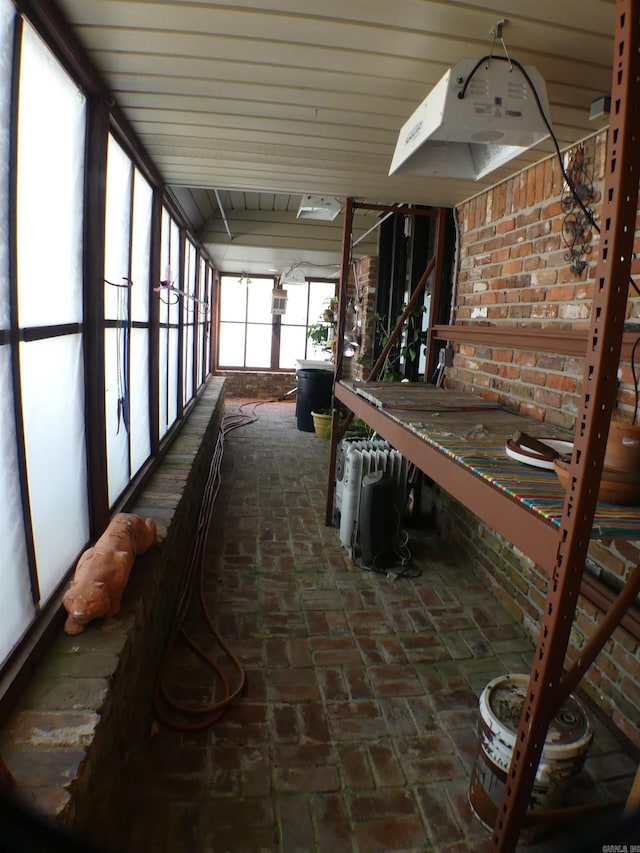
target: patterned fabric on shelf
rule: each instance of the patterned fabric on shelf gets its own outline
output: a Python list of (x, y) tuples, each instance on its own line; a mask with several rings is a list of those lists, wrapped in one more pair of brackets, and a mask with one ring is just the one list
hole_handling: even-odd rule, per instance
[[(390, 419), (405, 427), (429, 445), (472, 471), (477, 475), (558, 527), (562, 517), (565, 492), (555, 472), (525, 464), (508, 457), (505, 452), (505, 444), (518, 430), (540, 439), (553, 438), (573, 441), (573, 435), (554, 426), (501, 409), (498, 405), (473, 395), (449, 391), (420, 383), (354, 383), (350, 388), (386, 413)], [(598, 502), (591, 533), (591, 538), (622, 537), (640, 537), (640, 506), (621, 506)]]

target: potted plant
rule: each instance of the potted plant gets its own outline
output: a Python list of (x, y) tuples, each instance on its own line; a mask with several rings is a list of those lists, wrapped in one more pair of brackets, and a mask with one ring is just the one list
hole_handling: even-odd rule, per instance
[(309, 327), (308, 336), (310, 340), (312, 340), (315, 345), (323, 349), (327, 348), (329, 336), (329, 326), (326, 322), (320, 321)]
[(323, 311), (317, 322), (309, 327), (308, 336), (311, 341), (318, 347), (327, 352), (333, 352), (333, 348), (335, 340), (335, 333), (337, 325), (337, 298), (334, 297), (326, 301)]
[(332, 414), (331, 408), (327, 408), (319, 411), (312, 411), (311, 413), (313, 421), (315, 434), (323, 438), (330, 438)]
[[(395, 345), (389, 352), (380, 371), (380, 377), (383, 381), (398, 382), (405, 378), (407, 365), (413, 365), (417, 368), (421, 347), (424, 347), (424, 333), (422, 329), (422, 318), (428, 309), (423, 305), (416, 305), (406, 319), (403, 331)], [(375, 337), (378, 345), (382, 350), (390, 339), (392, 325), (387, 317), (378, 314), (374, 316), (375, 325)]]

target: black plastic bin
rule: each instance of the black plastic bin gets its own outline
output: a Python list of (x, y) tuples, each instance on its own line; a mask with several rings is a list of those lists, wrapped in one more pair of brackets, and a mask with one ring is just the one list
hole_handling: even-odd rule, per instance
[(296, 410), (297, 428), (302, 431), (313, 432), (314, 428), (311, 412), (326, 409), (331, 405), (334, 375), (332, 370), (318, 369), (299, 369), (296, 374), (297, 381)]

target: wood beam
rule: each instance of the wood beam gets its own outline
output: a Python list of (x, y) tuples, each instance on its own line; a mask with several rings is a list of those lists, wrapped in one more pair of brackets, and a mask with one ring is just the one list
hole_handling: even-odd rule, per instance
[[(502, 349), (509, 348), (577, 357), (586, 357), (589, 338), (589, 329), (562, 329), (503, 326), (480, 326), (473, 324), (460, 324), (456, 325), (434, 325), (432, 330), (433, 340), (438, 341), (449, 341), (455, 343), (465, 343), (477, 346), (496, 346)], [(623, 362), (630, 362), (633, 345), (640, 335), (640, 331), (626, 331), (623, 336), (620, 357)]]

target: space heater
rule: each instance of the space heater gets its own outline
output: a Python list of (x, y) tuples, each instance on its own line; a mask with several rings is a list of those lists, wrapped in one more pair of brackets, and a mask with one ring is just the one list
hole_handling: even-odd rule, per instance
[(395, 483), (391, 476), (382, 470), (378, 470), (363, 477), (361, 486), (358, 530), (361, 562), (365, 566), (379, 569), (388, 568), (395, 563), (394, 544), (395, 535), (398, 527), (398, 516), (394, 509), (395, 503)]
[(287, 291), (280, 288), (274, 288), (272, 291), (272, 300), (271, 311), (272, 315), (283, 315), (286, 313), (287, 303)]
[[(345, 440), (339, 444), (337, 460), (334, 522), (338, 528), (341, 543), (352, 558), (362, 552), (361, 529), (363, 523), (366, 531), (368, 555), (375, 550), (377, 543), (371, 539), (371, 519), (379, 517), (382, 504), (386, 509), (386, 514), (394, 530), (398, 528), (406, 500), (407, 463), (403, 456), (382, 439), (360, 440)], [(386, 475), (386, 479), (378, 485), (378, 477), (368, 481), (367, 488), (371, 493), (363, 504), (361, 498), (365, 479), (376, 472)], [(362, 512), (367, 513), (364, 523)], [(391, 490), (387, 486), (387, 479), (391, 484)]]

